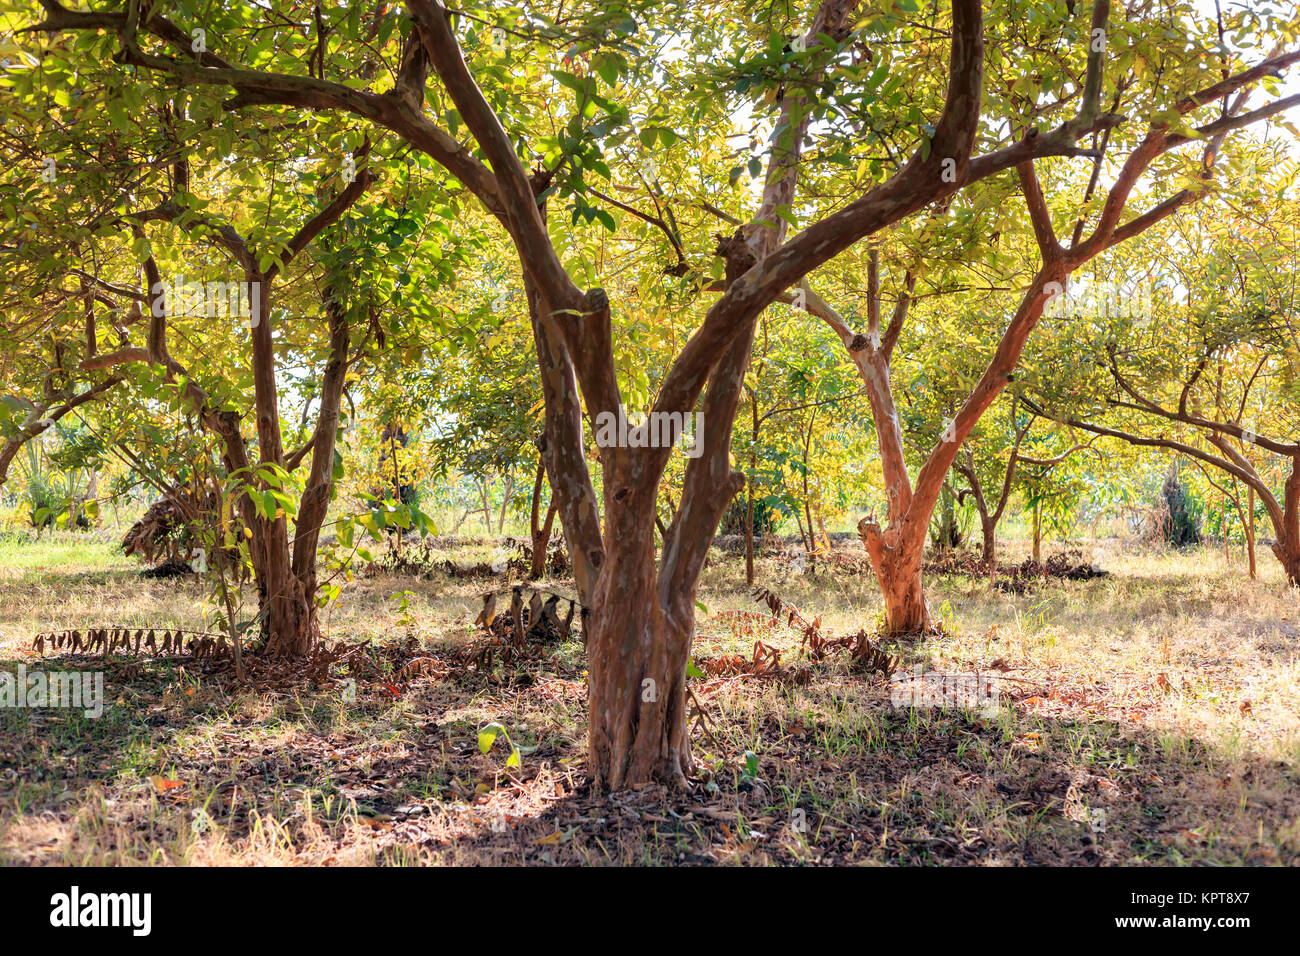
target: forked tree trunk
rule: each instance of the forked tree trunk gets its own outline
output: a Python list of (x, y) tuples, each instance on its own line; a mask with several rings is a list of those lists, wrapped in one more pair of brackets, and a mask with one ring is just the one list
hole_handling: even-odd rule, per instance
[(966, 494), (972, 497), (980, 520), (982, 536), (982, 561), (991, 574), (994, 570), (996, 555), (996, 529), (1010, 499), (1012, 484), (1016, 471), (1021, 443), (1032, 425), (1032, 420), (1023, 427), (1016, 425), (1017, 402), (1013, 401), (1011, 405), (1011, 420), (1015, 433), (1015, 439), (1004, 474), (998, 499), (992, 502), (987, 498), (977, 470), (973, 453), (968, 447), (964, 461), (953, 466), (966, 478), (970, 488), (958, 494), (958, 502), (962, 503)]
[[(247, 493), (237, 502), (241, 518), (250, 535), (250, 558), (258, 591), (263, 652), (276, 657), (304, 657), (316, 644), (320, 634), (315, 599), (315, 562), (319, 532), (329, 501), (340, 404), (346, 371), (349, 334), (346, 312), (332, 285), (327, 289), (324, 303), (330, 331), (331, 359), (325, 371), (317, 426), (310, 444), (291, 456), (285, 454), (279, 412), (277, 364), (272, 326), (271, 285), (294, 258), (355, 203), (375, 179), (366, 168), (295, 233), (275, 264), (263, 270), (256, 252), (232, 229), (223, 230), (221, 243), (233, 252), (243, 267), (245, 293), (255, 309), (249, 317), (256, 436), (260, 465), (292, 472), (308, 451), (312, 453), (311, 471), (298, 509), (291, 552), (287, 518), (258, 516)], [(106, 368), (130, 362), (145, 362), (159, 368), (170, 382), (183, 382), (183, 392), (207, 428), (221, 440), (226, 471), (260, 491), (269, 487), (265, 477), (257, 479), (238, 413), (218, 408), (167, 348), (169, 310), (157, 261), (150, 255), (143, 263), (148, 323), (146, 348), (124, 347), (112, 353), (88, 357), (82, 369)], [(175, 182), (188, 181), (188, 164), (180, 159), (175, 166)], [(142, 220), (132, 221), (133, 236), (146, 239)]]
[(284, 658), (303, 657), (310, 653), (320, 638), (320, 633), (314, 594), (308, 594), (308, 584), (292, 571), (285, 519), (280, 519), (272, 524), (265, 536), (267, 544), (267, 559), (264, 572), (265, 588), (259, 587), (259, 593), (264, 595), (262, 610), (264, 614), (262, 630), (265, 639), (262, 651), (269, 656)]
[[(745, 482), (730, 468), (730, 440), (759, 313), (811, 269), (800, 264), (800, 245), (783, 247), (785, 224), (776, 211), (793, 203), (802, 147), (814, 113), (801, 93), (785, 97), (760, 207), (750, 227), (720, 241), (717, 252), (725, 261), (725, 288), (662, 381), (654, 410), (683, 415), (699, 406), (705, 428), (704, 451), (687, 463), (680, 504), (664, 537), (661, 563), (655, 563), (655, 503), (671, 449), (664, 447), (602, 448), (604, 528), (585, 458), (581, 416), (619, 413), (623, 404), (615, 367), (609, 297), (600, 289), (582, 293), (565, 273), (545, 232), (544, 192), (549, 174), (526, 175), (511, 144), (474, 85), (445, 19), (416, 17), (424, 46), (504, 183), (505, 219), (520, 252), (542, 379), (546, 416), (544, 459), (573, 559), (577, 589), (590, 614), (585, 626), (589, 671), (589, 768), (597, 786), (613, 789), (657, 783), (682, 785), (691, 765), (687, 727), (685, 674), (694, 622), (694, 603), (699, 576), (723, 510)], [(929, 157), (915, 156), (885, 188), (872, 232), (960, 188), (976, 133), (983, 52), (979, 3), (955, 0), (951, 79)], [(853, 20), (851, 4), (823, 3), (805, 38), (810, 48), (825, 34), (838, 43), (848, 38)], [(857, 240), (835, 223), (815, 248), (824, 261)], [(772, 254), (785, 256), (774, 264), (768, 280), (762, 277)], [(944, 164), (956, 167), (950, 182), (938, 174)]]
[(894, 529), (882, 532), (872, 519), (863, 519), (858, 524), (859, 533), (881, 588), (885, 617), (883, 632), (891, 636), (932, 633), (936, 630), (924, 595), (921, 570), (924, 538), (919, 546), (904, 546), (901, 535)]
[(899, 419), (890, 384), (890, 355), (907, 312), (913, 280), (909, 275), (887, 330), (880, 336), (877, 258), (873, 250), (868, 273), (869, 336), (857, 335), (824, 301), (813, 299), (813, 305), (840, 335), (860, 371), (872, 408), (887, 493), (886, 529), (872, 517), (862, 519), (857, 527), (879, 581), (885, 610), (885, 631), (891, 635), (935, 631), (924, 597), (921, 580), (921, 568), (929, 525), (962, 441), (1005, 386), (1032, 329), (1043, 313), (1046, 287), (1067, 277), (1060, 259), (1049, 256), (1031, 283), (988, 368), (955, 418), (954, 433), (938, 443), (922, 468), (914, 488), (907, 471)]
[(589, 767), (598, 787), (618, 788), (655, 783), (682, 786), (692, 769), (686, 705), (686, 671), (694, 630), (694, 613), (699, 577), (723, 512), (744, 483), (744, 477), (730, 470), (730, 437), (757, 319), (747, 321), (710, 375), (699, 413), (706, 424), (703, 453), (687, 463), (680, 504), (665, 534), (661, 561), (656, 565), (655, 536), (657, 482), (646, 482), (646, 475), (662, 469), (666, 455), (657, 463), (618, 448), (605, 467), (606, 509), (603, 552), (587, 625), (589, 713)]
[[(262, 560), (253, 564), (260, 581), (263, 652), (272, 657), (300, 657), (309, 653), (319, 636), (314, 602), (308, 597), (301, 576), (294, 571), (289, 541), (287, 517), (261, 518), (255, 523), (253, 545), (260, 548)], [(278, 390), (271, 324), (270, 299), (271, 277), (256, 270), (251, 262), (246, 264), (245, 278), (250, 290), (257, 290), (260, 321), (251, 328), (253, 378), (258, 441), (261, 463), (284, 467), (285, 461), (278, 404)]]
[(598, 785), (612, 790), (649, 781), (682, 784), (692, 768), (686, 713), (685, 672), (693, 631), (693, 613), (675, 619), (661, 606), (654, 554), (653, 520), (626, 524), (607, 538), (605, 561), (595, 594), (587, 640), (590, 704), (590, 759)]

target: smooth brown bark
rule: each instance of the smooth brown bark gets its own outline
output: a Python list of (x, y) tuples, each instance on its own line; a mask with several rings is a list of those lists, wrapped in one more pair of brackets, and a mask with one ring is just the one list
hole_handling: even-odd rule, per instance
[(547, 550), (552, 533), (553, 523), (558, 509), (553, 495), (548, 504), (544, 521), (541, 519), (540, 508), (542, 487), (545, 476), (545, 466), (539, 461), (532, 494), (530, 516), (530, 532), (532, 552), (530, 572), (530, 578), (534, 580), (544, 577), (546, 569)]
[(1246, 531), (1249, 576), (1251, 580), (1256, 580), (1257, 576), (1256, 553), (1256, 528), (1255, 505), (1255, 492), (1253, 486), (1248, 486), (1248, 501)]
[(982, 539), (981, 560), (986, 566), (992, 567), (996, 558), (996, 521), (992, 516), (980, 515)]
[[(1050, 300), (1064, 290), (1071, 273), (1103, 251), (1161, 221), (1200, 196), (1186, 189), (1120, 226), (1119, 221), (1138, 178), (1156, 157), (1183, 141), (1169, 135), (1165, 126), (1156, 124), (1126, 160), (1107, 195), (1097, 225), (1088, 238), (1062, 247), (1055, 234), (1050, 211), (1031, 161), (1016, 168), (1042, 261), (984, 372), (926, 460), (913, 487), (903, 460), (903, 443), (889, 377), (890, 358), (907, 311), (910, 289), (900, 295), (894, 316), (883, 336), (879, 329), (879, 304), (873, 297), (869, 313), (869, 335), (856, 334), (823, 299), (808, 293), (809, 310), (832, 326), (855, 362), (869, 394), (887, 491), (887, 527), (883, 529), (874, 517), (864, 518), (858, 528), (882, 589), (887, 631), (898, 634), (903, 627), (929, 625), (920, 582), (920, 567), (930, 518), (962, 443), (1011, 379), (1027, 341)], [(1223, 134), (1215, 134), (1205, 152), (1206, 177)], [(1039, 514), (1035, 509), (1035, 560), (1039, 559)], [(878, 278), (869, 275), (869, 289), (878, 290)], [(869, 272), (878, 271), (878, 260), (869, 258)], [(1226, 109), (1229, 115), (1241, 104)]]
[(588, 625), (590, 715), (589, 731), (590, 765), (597, 783), (613, 790), (654, 780), (683, 785), (692, 768), (686, 717), (685, 671), (693, 630), (693, 614), (684, 620), (672, 617), (660, 603), (652, 535), (646, 534), (646, 522), (638, 520), (618, 521), (617, 537), (611, 534)]
[(884, 611), (883, 634), (898, 636), (932, 633), (935, 629), (924, 594), (921, 571), (923, 548), (903, 547), (901, 537), (896, 531), (882, 531), (872, 519), (863, 518), (857, 527), (881, 589)]

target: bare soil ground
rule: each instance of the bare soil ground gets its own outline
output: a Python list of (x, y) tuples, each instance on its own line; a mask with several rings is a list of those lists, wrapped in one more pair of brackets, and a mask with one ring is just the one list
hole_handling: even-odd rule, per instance
[[(203, 628), (204, 588), (192, 578), (146, 579), (105, 541), (64, 534), (51, 539), (0, 542), (0, 669), (103, 669), (109, 704), (99, 719), (60, 709), (0, 709), (0, 863), (21, 864), (1025, 864), (1300, 864), (1300, 599), (1261, 554), (1262, 581), (1246, 580), (1239, 553), (1228, 562), (1219, 548), (1172, 554), (1107, 543), (1104, 578), (1035, 580), (1001, 590), (986, 576), (961, 572), (929, 577), (930, 601), (944, 634), (888, 649), (905, 676), (915, 668), (996, 678), (999, 703), (991, 709), (898, 706), (898, 684), (852, 669), (844, 653), (808, 661), (798, 628), (776, 619), (743, 586), (743, 557), (715, 551), (702, 589), (695, 656), (706, 674), (689, 680), (702, 711), (693, 736), (698, 770), (689, 791), (594, 795), (584, 780), (584, 650), (577, 640), (543, 645), (519, 662), (466, 667), (457, 652), (483, 637), (473, 626), (483, 591), (505, 579), (382, 575), (358, 578), (323, 618), (331, 641), (374, 641), (367, 664), (316, 685), (269, 680), (249, 688), (198, 662), (45, 656), (31, 647), (36, 632), (107, 625)], [(777, 556), (760, 560), (758, 579), (831, 638), (874, 627), (880, 609), (873, 580), (853, 567), (861, 552), (849, 540), (840, 560), (801, 574)], [(751, 661), (756, 640), (779, 654), (783, 673), (731, 673), (717, 661)], [(500, 722), (521, 751), (521, 767), (507, 766), (507, 741), (480, 753), (479, 729)], [(491, 557), (485, 546), (437, 556), (470, 566)], [(417, 656), (431, 658), (414, 676), (399, 669)], [(1025, 558), (1012, 543), (1007, 562)]]

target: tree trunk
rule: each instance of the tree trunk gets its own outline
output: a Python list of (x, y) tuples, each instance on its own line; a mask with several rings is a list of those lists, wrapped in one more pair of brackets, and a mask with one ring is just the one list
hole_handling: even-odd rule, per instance
[(307, 597), (305, 584), (295, 576), (285, 575), (285, 595), (270, 600), (269, 611), (266, 621), (269, 638), (265, 649), (267, 654), (275, 657), (294, 658), (307, 656), (320, 639), (320, 633), (316, 601)]
[[(265, 638), (264, 653), (274, 657), (300, 657), (309, 653), (319, 638), (315, 602), (308, 594), (302, 578), (294, 571), (290, 549), (287, 518), (283, 516), (274, 519), (258, 518), (254, 530), (254, 544), (261, 552), (260, 568), (255, 561), (262, 598), (262, 632)], [(253, 351), (252, 366), (255, 391), (256, 424), (261, 462), (283, 467), (285, 463), (278, 404), (278, 391), (271, 324), (270, 297), (271, 279), (249, 267), (245, 268), (248, 287), (257, 295), (260, 320), (251, 330)]]
[[(655, 400), (655, 410), (685, 413), (700, 405), (701, 421), (707, 422), (703, 452), (687, 462), (680, 505), (670, 524), (656, 570), (654, 539), (655, 500), (672, 448), (602, 448), (604, 529), (583, 452), (582, 411), (614, 414), (623, 405), (615, 370), (609, 297), (600, 289), (581, 294), (564, 271), (545, 231), (542, 175), (528, 178), (490, 109), (472, 98), (477, 93), (445, 19), (417, 20), (424, 44), (470, 126), (491, 134), (487, 153), (495, 173), (504, 180), (506, 216), (524, 268), (546, 407), (547, 468), (570, 545), (579, 592), (592, 612), (586, 626), (589, 670), (589, 767), (597, 787), (616, 789), (654, 783), (682, 785), (691, 766), (687, 728), (685, 671), (694, 625), (694, 602), (699, 576), (723, 510), (745, 482), (730, 466), (730, 441), (759, 313), (803, 273), (772, 271), (784, 280), (779, 288), (754, 283), (755, 269), (784, 244), (785, 221), (773, 211), (793, 202), (802, 145), (815, 113), (798, 94), (785, 98), (755, 227), (719, 242), (728, 287), (666, 375)], [(901, 217), (959, 188), (957, 179), (947, 191), (933, 180), (944, 156), (955, 156), (957, 178), (965, 176), (979, 118), (971, 91), (979, 88), (983, 55), (979, 3), (954, 1), (953, 78), (938, 125), (933, 156), (911, 160), (889, 185), (899, 198), (883, 204)], [(811, 41), (828, 32), (838, 42), (850, 35), (850, 7), (830, 4), (822, 6), (807, 35)], [(837, 242), (833, 233), (817, 248), (826, 255)], [(975, 83), (959, 84), (955, 78), (972, 75)], [(845, 234), (843, 248), (857, 240)]]
[(804, 503), (805, 516), (807, 520), (807, 543), (805, 547), (807, 554), (807, 565), (810, 574), (815, 573), (816, 565), (816, 559), (815, 555), (817, 548), (815, 541), (811, 511), (806, 497)]
[(1249, 575), (1251, 580), (1255, 580), (1257, 576), (1256, 557), (1255, 545), (1256, 541), (1255, 494), (1253, 486), (1248, 485), (1248, 511), (1246, 529)]
[(646, 459), (617, 449), (605, 471), (607, 507), (603, 557), (588, 620), (589, 768), (597, 785), (615, 789), (657, 783), (680, 787), (692, 769), (686, 705), (686, 669), (694, 631), (694, 612), (699, 577), (724, 510), (744, 485), (744, 477), (730, 470), (730, 436), (757, 320), (752, 319), (734, 340), (710, 376), (701, 405), (702, 420), (710, 423), (702, 455), (687, 462), (680, 503), (665, 535), (661, 562), (656, 568), (654, 534), (658, 482), (645, 482)]
[(864, 518), (858, 525), (860, 536), (870, 559), (881, 589), (885, 614), (884, 633), (892, 636), (932, 633), (936, 630), (923, 591), (921, 568), (924, 546), (903, 547), (901, 534), (895, 529), (883, 532), (875, 522)]
[(982, 562), (991, 569), (995, 561), (996, 539), (996, 520), (991, 516), (981, 515), (982, 545)]
[(1278, 541), (1271, 547), (1282, 566), (1289, 585), (1293, 587), (1300, 587), (1300, 542), (1286, 542)]
[(507, 475), (505, 479), (505, 487), (503, 493), (503, 498), (498, 517), (498, 535), (504, 535), (504, 524), (509, 503), (513, 495), (515, 483), (513, 476)]
[(595, 594), (587, 639), (590, 704), (589, 742), (591, 767), (598, 787), (618, 788), (654, 781), (683, 785), (691, 767), (684, 678), (694, 623), (692, 612), (675, 621), (661, 607), (654, 557), (653, 522), (628, 523), (607, 538), (605, 561)]
[(546, 516), (543, 523), (540, 513), (542, 483), (545, 477), (545, 465), (539, 461), (533, 490), (530, 517), (530, 529), (532, 548), (532, 555), (529, 579), (536, 580), (545, 576), (547, 551), (557, 510), (557, 505), (553, 495), (548, 505)]
[(923, 591), (920, 567), (908, 568), (899, 563), (892, 563), (887, 561), (877, 567), (877, 575), (881, 586), (885, 612), (885, 633), (892, 635), (908, 635), (922, 633), (932, 633), (935, 629)]
[[(319, 410), (311, 444), (310, 466), (295, 523), (291, 562), (287, 539), (282, 553), (287, 564), (289, 584), (281, 607), (271, 606), (277, 621), (268, 632), (273, 637), (267, 649), (278, 656), (298, 656), (309, 652), (319, 638), (316, 596), (318, 583), (316, 569), (320, 532), (326, 518), (333, 487), (333, 468), (341, 417), (342, 398), (346, 380), (350, 328), (345, 304), (335, 284), (331, 283), (324, 291), (324, 308), (329, 326), (331, 354), (322, 376)], [(394, 445), (395, 494), (401, 498)], [(400, 528), (397, 540), (400, 548)]]
[(1225, 566), (1230, 566), (1230, 545), (1229, 541), (1230, 521), (1230, 513), (1228, 507), (1231, 500), (1229, 496), (1225, 493), (1223, 496), (1223, 501), (1222, 512), (1223, 516), (1222, 529), (1224, 549)]
[(1036, 503), (1033, 509), (1033, 561), (1037, 564), (1041, 564), (1041, 517), (1040, 506)]
[(754, 571), (754, 505), (753, 482), (753, 467), (751, 462), (751, 472), (747, 479), (747, 502), (745, 531), (746, 584), (752, 586), (755, 580)]
[(1294, 587), (1300, 587), (1300, 454), (1292, 459), (1292, 468), (1284, 487), (1283, 521), (1279, 529), (1278, 539), (1273, 548), (1283, 566), (1289, 584)]
[(1300, 454), (1292, 459), (1292, 467), (1283, 489), (1283, 503), (1279, 520), (1275, 520), (1276, 541), (1271, 548), (1282, 565), (1289, 585), (1300, 588)]
[(815, 419), (815, 414), (810, 417), (809, 425), (805, 435), (802, 460), (803, 470), (802, 484), (803, 488), (803, 501), (807, 527), (808, 544), (806, 548), (808, 554), (807, 563), (809, 574), (815, 574), (816, 566), (815, 554), (817, 550), (813, 521), (809, 500), (808, 464), (812, 434), (812, 423)]
[(754, 476), (757, 470), (757, 458), (756, 451), (761, 421), (758, 413), (757, 394), (750, 391), (751, 422), (750, 470), (746, 479), (747, 501), (745, 529), (746, 579), (747, 586), (752, 586), (755, 580), (754, 561)]
[(937, 550), (941, 552), (948, 552), (961, 544), (955, 512), (955, 497), (945, 483), (940, 493), (939, 506), (940, 521), (937, 539), (935, 543)]
[(481, 503), (481, 508), (485, 523), (486, 532), (487, 536), (491, 536), (493, 532), (492, 519), (492, 513), (490, 504), (487, 479), (482, 479), (478, 481)]

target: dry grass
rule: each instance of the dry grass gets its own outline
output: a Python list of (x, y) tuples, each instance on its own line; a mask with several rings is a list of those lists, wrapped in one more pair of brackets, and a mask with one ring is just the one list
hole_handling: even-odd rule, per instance
[[(564, 644), (517, 668), (393, 683), (388, 675), (362, 677), (353, 700), (338, 685), (283, 692), (243, 690), (174, 663), (106, 665), (110, 706), (98, 721), (60, 710), (0, 710), (0, 862), (133, 864), (602, 863), (639, 864), (950, 863), (1218, 863), (1300, 863), (1300, 666), (1296, 597), (1261, 555), (1263, 580), (1252, 583), (1216, 549), (1169, 555), (1110, 543), (1106, 579), (1048, 582), (1017, 595), (990, 589), (988, 580), (956, 575), (931, 581), (931, 604), (947, 633), (899, 650), (906, 664), (996, 674), (1004, 694), (997, 713), (891, 707), (888, 683), (852, 673), (839, 661), (817, 664), (807, 687), (750, 679), (691, 680), (711, 729), (696, 731), (697, 779), (688, 793), (591, 794), (583, 779), (585, 696), (581, 645)], [(201, 627), (204, 595), (192, 581), (144, 581), (105, 545), (65, 537), (39, 547), (0, 545), (0, 663), (34, 665), (29, 640), (36, 630), (109, 623)], [(484, 581), (361, 578), (326, 618), (330, 637), (402, 644), (436, 654), (466, 643)], [(796, 661), (799, 634), (767, 622), (744, 588), (742, 563), (715, 553), (702, 590), (697, 654), (747, 653), (757, 638)], [(772, 559), (762, 561), (759, 579), (836, 635), (873, 625), (879, 606), (871, 580), (848, 574), (796, 575)], [(481, 755), (476, 730), (495, 719), (525, 751), (522, 769), (507, 768), (501, 745)]]

